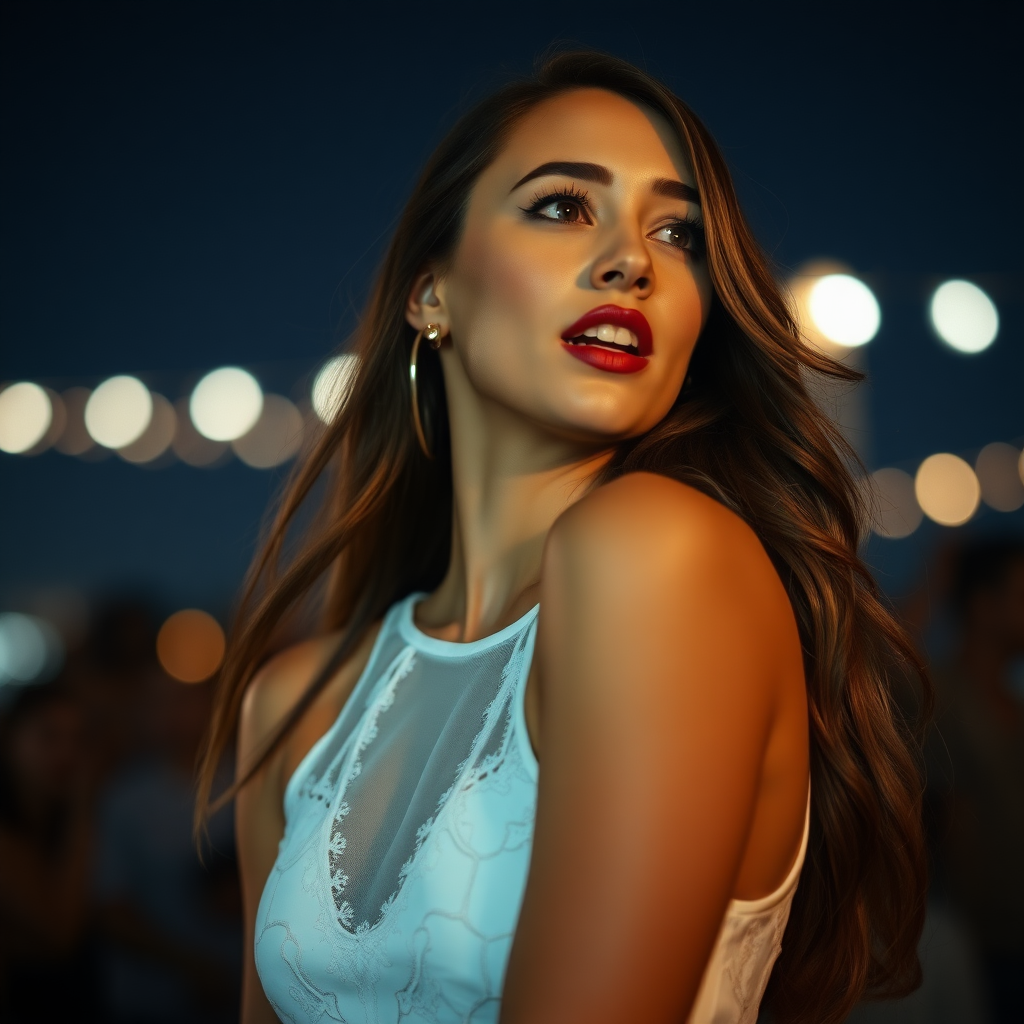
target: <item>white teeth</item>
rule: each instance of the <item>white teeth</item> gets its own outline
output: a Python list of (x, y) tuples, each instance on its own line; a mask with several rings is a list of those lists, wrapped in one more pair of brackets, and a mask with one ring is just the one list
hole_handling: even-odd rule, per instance
[(631, 347), (635, 350), (638, 349), (638, 340), (632, 332), (625, 328), (607, 324), (602, 324), (587, 328), (583, 333), (582, 337), (591, 338), (608, 343), (612, 343), (624, 347)]
[(615, 332), (614, 342), (618, 345), (626, 347), (631, 346), (635, 347), (637, 343), (634, 335), (627, 329), (620, 327)]

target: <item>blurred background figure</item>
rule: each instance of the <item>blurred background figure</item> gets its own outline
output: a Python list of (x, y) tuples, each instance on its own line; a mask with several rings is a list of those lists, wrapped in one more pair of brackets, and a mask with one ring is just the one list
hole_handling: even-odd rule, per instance
[(849, 1019), (849, 1024), (1017, 1024), (1024, 1019), (1024, 934), (1020, 925), (1024, 914), (1024, 673), (1024, 536), (997, 534), (957, 540), (944, 536), (924, 563), (920, 585), (900, 603), (904, 617), (930, 659), (936, 691), (935, 715), (926, 744), (928, 784), (924, 809), (932, 856), (932, 876), (926, 925), (919, 948), (924, 976), (922, 987), (902, 1002), (861, 1004)]
[(994, 538), (965, 544), (953, 561), (949, 607), (954, 632), (952, 650), (933, 671), (936, 685), (936, 728), (929, 748), (930, 806), (934, 819), (936, 894), (966, 927), (980, 954), (995, 1022), (1024, 1021), (1024, 763), (1024, 538)]
[(140, 753), (113, 778), (102, 797), (99, 814), (95, 896), (102, 939), (99, 950), (101, 991), (109, 1024), (169, 1024), (186, 1021), (207, 1024), (237, 1021), (241, 946), (240, 912), (230, 809), (214, 818), (201, 860), (192, 839), (193, 777), (197, 748), (209, 718), (210, 684), (182, 684), (154, 668), (141, 683), (144, 698), (139, 719)]
[(83, 1023), (99, 1020), (89, 924), (89, 894), (93, 852), (94, 765), (84, 738), (84, 718), (77, 700), (58, 682), (22, 688), (6, 706), (0, 719), (0, 1019), (9, 1024), (75, 1020)]
[[(230, 808), (213, 819), (201, 860), (192, 838), (193, 776), (197, 746), (208, 721), (211, 688), (223, 643), (216, 620), (200, 612), (178, 613), (158, 636), (156, 616), (146, 600), (128, 595), (87, 608), (79, 635), (65, 636), (56, 677), (37, 676), (16, 681), (0, 673), (0, 1023), (46, 1024), (73, 1020), (78, 1024), (228, 1024), (237, 1020), (241, 927)], [(0, 667), (12, 670), (26, 659), (11, 631), (0, 633)], [(41, 634), (59, 647), (56, 631), (48, 625)], [(17, 623), (38, 626), (42, 619), (22, 615)]]

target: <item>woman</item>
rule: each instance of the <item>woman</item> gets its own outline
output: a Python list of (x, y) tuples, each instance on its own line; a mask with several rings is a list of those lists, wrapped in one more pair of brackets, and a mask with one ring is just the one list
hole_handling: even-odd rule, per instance
[[(867, 988), (893, 993), (914, 987), (924, 879), (916, 761), (889, 699), (891, 665), (917, 662), (855, 553), (860, 511), (843, 441), (807, 395), (809, 372), (849, 380), (850, 372), (804, 347), (766, 263), (742, 218), (722, 158), (696, 117), (660, 83), (620, 60), (591, 52), (552, 58), (532, 81), (509, 85), (462, 118), (431, 158), (407, 205), (354, 343), (360, 368), (343, 407), (297, 475), (257, 564), (224, 676), (200, 793), (206, 804), (213, 765), (238, 728), (237, 822), (249, 936), (244, 1021), (386, 1021), (753, 1021), (774, 962), (769, 998), (778, 1021), (839, 1021)], [(325, 632), (259, 665), (272, 632), (310, 598), (325, 608)], [(283, 571), (276, 569), (298, 509), (324, 474), (330, 503)]]

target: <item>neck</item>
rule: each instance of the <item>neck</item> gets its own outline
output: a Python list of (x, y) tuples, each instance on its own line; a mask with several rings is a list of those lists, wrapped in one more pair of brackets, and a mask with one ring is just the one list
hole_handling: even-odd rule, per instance
[(433, 635), (465, 643), (490, 634), (513, 622), (537, 602), (544, 546), (549, 530), (559, 515), (588, 492), (597, 475), (614, 453), (611, 447), (598, 448), (563, 438), (474, 391), (458, 368), (445, 374), (452, 442), (453, 514), (451, 558), (448, 571), (439, 589), (417, 608), (417, 618)]

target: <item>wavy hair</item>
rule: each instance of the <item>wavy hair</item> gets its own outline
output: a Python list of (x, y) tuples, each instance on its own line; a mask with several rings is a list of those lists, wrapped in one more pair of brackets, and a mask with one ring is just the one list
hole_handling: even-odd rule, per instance
[[(913, 644), (884, 603), (857, 551), (864, 499), (851, 469), (857, 458), (808, 391), (811, 380), (856, 381), (860, 375), (805, 345), (765, 256), (741, 213), (728, 168), (709, 132), (690, 109), (661, 82), (619, 58), (588, 51), (562, 53), (545, 60), (532, 78), (508, 84), (464, 115), (436, 148), (412, 191), (351, 344), (360, 366), (345, 404), (297, 467), (248, 577), (221, 678), (199, 783), (198, 820), (234, 795), (281, 744), (317, 694), (390, 605), (415, 590), (434, 590), (447, 570), (451, 544), (452, 485), (447, 413), (439, 364), (424, 351), (420, 358), (421, 404), (436, 458), (428, 461), (418, 447), (409, 416), (408, 359), (413, 336), (404, 314), (409, 287), (425, 265), (445, 269), (456, 251), (470, 191), (525, 114), (542, 101), (570, 90), (596, 86), (656, 110), (672, 125), (691, 161), (704, 212), (713, 302), (682, 393), (665, 418), (646, 435), (621, 444), (598, 482), (641, 469), (684, 481), (725, 504), (751, 525), (775, 563), (794, 607), (803, 647), (809, 705), (812, 799), (810, 848), (765, 1002), (779, 1024), (829, 1024), (841, 1021), (863, 996), (905, 995), (920, 982), (916, 946), (923, 925), (926, 865), (921, 819), (922, 782), (917, 741), (895, 702), (895, 688), (910, 675), (929, 687)], [(311, 599), (322, 610), (323, 629), (341, 633), (334, 653), (263, 750), (218, 800), (211, 800), (214, 770), (234, 737), (244, 691), (268, 651), (269, 637)], [(287, 539), (311, 496), (326, 506), (293, 546)]]

